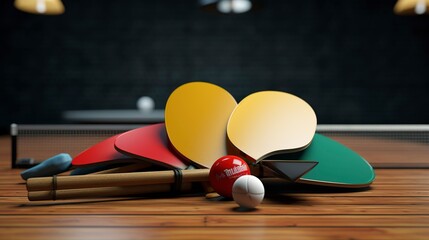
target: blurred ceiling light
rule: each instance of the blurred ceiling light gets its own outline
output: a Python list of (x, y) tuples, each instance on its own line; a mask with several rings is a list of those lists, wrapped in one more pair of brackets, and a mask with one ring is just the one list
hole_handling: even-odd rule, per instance
[(16, 8), (22, 11), (35, 14), (54, 15), (58, 15), (64, 13), (64, 6), (61, 0), (15, 0), (14, 5)]
[(248, 0), (220, 0), (217, 4), (217, 8), (220, 12), (225, 13), (235, 13), (237, 14), (246, 12), (250, 10), (252, 6), (252, 3)]
[(256, 5), (258, 5), (255, 0), (251, 1), (252, 0), (199, 0), (199, 4), (201, 8), (208, 11), (221, 13), (226, 14), (238, 14), (247, 12), (251, 10), (255, 9)]
[(399, 15), (421, 15), (426, 13), (427, 14), (428, 12), (429, 0), (398, 0), (395, 6), (394, 7), (394, 12)]

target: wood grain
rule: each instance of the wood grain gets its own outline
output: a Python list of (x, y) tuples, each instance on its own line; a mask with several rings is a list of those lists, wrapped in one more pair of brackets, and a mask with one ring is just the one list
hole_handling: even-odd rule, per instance
[(222, 239), (247, 239), (251, 240), (270, 239), (303, 239), (318, 239), (322, 240), (343, 239), (357, 239), (378, 240), (382, 239), (397, 240), (411, 239), (418, 240), (426, 240), (429, 233), (429, 228), (392, 227), (388, 228), (367, 227), (349, 227), (345, 228), (341, 227), (324, 228), (290, 227), (221, 227), (217, 228), (203, 227), (168, 227), (163, 228), (141, 227), (128, 227), (124, 228), (118, 227), (90, 227), (86, 228), (72, 227), (48, 227), (44, 228), (34, 227), (16, 227), (12, 228), (8, 227), (6, 231), (0, 231), (0, 239), (28, 240), (30, 235), (32, 240), (59, 239), (92, 239), (96, 240), (121, 239), (175, 239), (179, 240), (194, 239), (217, 240)]
[[(427, 239), (429, 235), (429, 169), (424, 167), (428, 162), (428, 147), (413, 143), (384, 140), (370, 142), (371, 147), (358, 144), (352, 139), (344, 139), (355, 145), (370, 162), (378, 164), (380, 168), (376, 170), (376, 179), (369, 189), (343, 189), (287, 183), (281, 180), (269, 179), (263, 180), (267, 193), (263, 203), (254, 211), (243, 211), (232, 201), (206, 200), (202, 194), (194, 194), (173, 197), (164, 195), (69, 200), (33, 202), (28, 201), (25, 181), (19, 177), (20, 169), (10, 169), (10, 154), (7, 137), (2, 137), (0, 141), (0, 239), (48, 239), (231, 239)], [(416, 157), (403, 163), (408, 156)], [(395, 170), (388, 167), (395, 166)]]

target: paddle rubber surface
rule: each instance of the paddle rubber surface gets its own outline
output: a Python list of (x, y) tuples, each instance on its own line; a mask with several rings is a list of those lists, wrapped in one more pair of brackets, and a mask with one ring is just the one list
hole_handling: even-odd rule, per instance
[(292, 159), (313, 160), (319, 163), (310, 171), (301, 177), (298, 182), (311, 184), (331, 186), (342, 187), (365, 187), (370, 185), (375, 179), (375, 174), (373, 168), (367, 161), (354, 151), (340, 143), (320, 134), (315, 134), (312, 143), (303, 151), (294, 153), (277, 155), (271, 158), (286, 159)]
[(165, 123), (160, 123), (143, 127), (128, 131), (118, 136), (115, 141), (115, 148), (122, 153), (151, 163), (169, 168), (185, 169), (188, 166), (183, 161), (171, 152), (168, 148), (168, 141), (165, 129)]
[(226, 144), (226, 128), (229, 117), (236, 106), (236, 102), (232, 95), (222, 88), (213, 84), (204, 82), (192, 82), (182, 85), (174, 90), (168, 99), (165, 110), (165, 123), (168, 138), (174, 150), (179, 154), (192, 162), (199, 167), (206, 168), (210, 168), (217, 159), (228, 154)]
[(96, 144), (82, 152), (74, 158), (73, 157), (72, 164), (73, 166), (78, 167), (94, 164), (111, 164), (117, 162), (122, 163), (131, 162), (135, 162), (139, 160), (123, 154), (118, 152), (114, 147), (115, 140), (118, 135), (114, 136), (110, 137), (105, 140)]
[(252, 159), (257, 162), (271, 155), (282, 153), (299, 151), (305, 149), (310, 143), (316, 131), (317, 120), (315, 112), (308, 103), (296, 96), (288, 93), (276, 91), (264, 91), (254, 93), (248, 96), (241, 101), (232, 113), (227, 125), (227, 134), (230, 142), (237, 148)]

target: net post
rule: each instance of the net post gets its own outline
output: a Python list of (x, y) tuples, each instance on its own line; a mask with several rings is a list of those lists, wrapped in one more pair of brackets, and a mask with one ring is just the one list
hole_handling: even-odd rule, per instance
[(10, 126), (11, 144), (11, 166), (12, 168), (16, 168), (17, 156), (17, 142), (18, 130), (18, 126), (16, 123), (12, 123)]

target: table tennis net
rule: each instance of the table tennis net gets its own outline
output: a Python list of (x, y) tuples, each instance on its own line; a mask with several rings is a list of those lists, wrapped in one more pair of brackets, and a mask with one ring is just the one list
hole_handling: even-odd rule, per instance
[[(67, 153), (74, 157), (84, 150), (101, 141), (107, 138), (135, 128), (143, 126), (144, 125), (122, 125), (118, 124), (108, 125), (102, 125), (94, 124), (88, 125), (78, 124), (56, 125), (23, 125), (11, 124), (11, 143), (12, 167), (29, 167), (50, 157), (59, 153)], [(371, 148), (382, 148), (383, 146), (376, 146), (369, 140), (378, 139), (386, 139), (390, 141), (404, 141), (429, 147), (429, 125), (324, 125), (322, 124), (317, 126), (317, 132), (324, 135), (332, 138), (348, 146), (359, 148), (371, 145)]]

